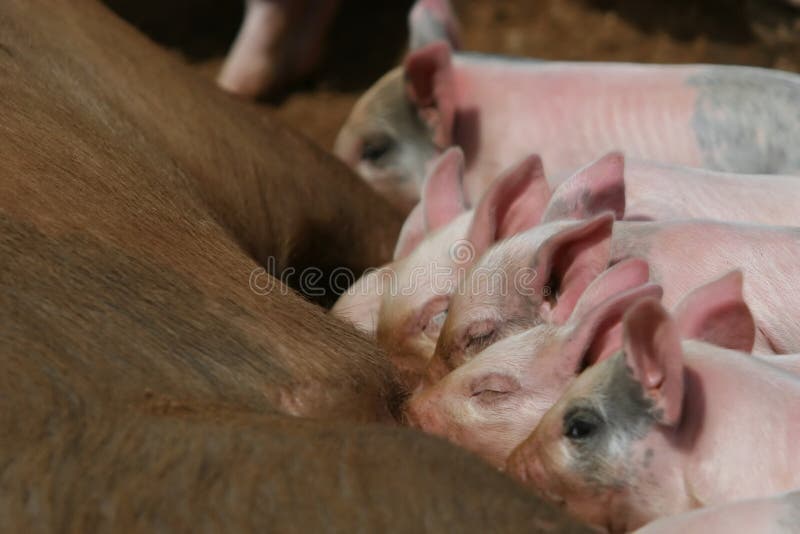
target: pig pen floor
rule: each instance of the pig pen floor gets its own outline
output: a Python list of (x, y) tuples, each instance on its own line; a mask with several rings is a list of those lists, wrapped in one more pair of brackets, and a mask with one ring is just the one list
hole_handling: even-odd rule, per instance
[[(800, 71), (800, 12), (779, 0), (552, 0), (452, 0), (462, 26), (464, 49), (550, 59), (679, 63), (693, 62), (745, 64)], [(328, 45), (318, 72), (312, 79), (294, 86), (278, 101), (258, 103), (266, 110), (274, 110), (283, 121), (306, 134), (329, 150), (340, 127), (358, 96), (386, 71), (395, 66), (403, 55), (406, 37), (406, 14), (412, 1), (374, 2), (370, 0), (345, 0), (327, 39)], [(212, 80), (240, 23), (243, 2), (208, 0), (105, 0), (113, 9), (160, 43), (172, 49), (205, 76)]]

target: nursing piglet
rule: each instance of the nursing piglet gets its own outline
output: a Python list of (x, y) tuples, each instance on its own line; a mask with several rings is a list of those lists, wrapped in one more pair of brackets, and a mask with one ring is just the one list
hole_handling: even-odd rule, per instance
[(727, 533), (796, 534), (800, 528), (800, 490), (769, 497), (745, 500), (701, 509), (671, 517), (659, 519), (636, 531), (636, 534), (692, 534)]
[(654, 519), (702, 507), (773, 495), (800, 487), (800, 456), (796, 455), (800, 433), (800, 378), (748, 355), (696, 341), (681, 341), (677, 324), (657, 301), (645, 299), (628, 311), (624, 320), (624, 350), (583, 372), (544, 417), (532, 435), (514, 451), (508, 462), (508, 471), (552, 501), (564, 505), (573, 515), (615, 533), (635, 529)]
[(399, 190), (412, 202), (419, 198), (426, 162), (451, 144), (464, 148), (467, 162), (466, 188), (469, 198), (479, 198), (491, 178), (532, 150), (544, 159), (548, 178), (555, 185), (582, 166), (610, 150), (621, 150), (632, 157), (724, 171), (748, 173), (790, 173), (800, 171), (800, 121), (796, 107), (800, 97), (800, 75), (752, 67), (693, 65), (655, 65), (612, 63), (550, 62), (464, 53), (452, 54), (448, 45), (439, 41), (410, 53), (401, 67), (387, 73), (359, 100), (337, 138), (335, 152), (368, 182), (391, 198)]
[[(542, 324), (497, 342), (437, 382), (418, 389), (409, 401), (405, 411), (408, 420), (428, 432), (444, 436), (480, 455), (500, 468), (513, 448), (522, 441), (580, 372), (587, 367), (608, 357), (622, 347), (622, 319), (625, 312), (642, 298), (661, 296), (661, 287), (648, 282), (648, 266), (643, 260), (633, 258), (619, 263), (602, 274), (582, 294), (564, 325)], [(736, 270), (695, 290), (679, 303), (675, 312), (682, 338), (700, 340), (738, 351), (751, 351), (755, 338), (755, 323), (742, 295), (742, 274)], [(791, 367), (795, 364), (789, 360), (778, 365)]]
[(569, 320), (562, 325), (543, 324), (498, 342), (436, 383), (419, 388), (408, 402), (405, 412), (408, 422), (427, 432), (439, 435), (478, 454), (497, 467), (502, 467), (511, 450), (525, 439), (548, 408), (552, 406), (579, 371), (611, 350), (616, 351), (621, 344), (620, 327), (624, 312), (636, 301), (647, 296), (658, 297), (662, 293), (658, 286), (648, 283), (648, 267), (642, 260), (631, 259), (608, 270), (588, 288), (577, 304)]
[(470, 264), (495, 241), (529, 228), (538, 223), (549, 198), (549, 188), (544, 178), (541, 162), (537, 156), (529, 156), (498, 178), (473, 210), (469, 208), (462, 192), (463, 156), (459, 148), (451, 148), (438, 158), (428, 177), (422, 202), (412, 211), (403, 228), (395, 252), (395, 260), (382, 268), (368, 272), (340, 297), (333, 309), (334, 314), (356, 324), (361, 330), (377, 336), (379, 342), (385, 346), (395, 364), (411, 376), (421, 373), (433, 352), (452, 295)]

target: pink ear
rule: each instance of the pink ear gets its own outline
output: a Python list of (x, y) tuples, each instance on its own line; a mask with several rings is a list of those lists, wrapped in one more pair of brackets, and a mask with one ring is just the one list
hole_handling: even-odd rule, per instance
[(649, 279), (649, 266), (645, 260), (638, 258), (629, 258), (607, 269), (594, 280), (590, 284), (579, 298), (570, 316), (570, 321), (580, 320), (584, 316), (590, 312), (603, 301), (626, 290), (640, 286), (647, 283)]
[(677, 306), (674, 314), (681, 336), (688, 339), (697, 339), (727, 348), (743, 352), (751, 352), (755, 341), (756, 329), (754, 319), (742, 293), (743, 276), (741, 271), (735, 270), (716, 280), (695, 289), (684, 297)]
[(425, 238), (426, 234), (446, 225), (467, 209), (462, 184), (463, 176), (464, 158), (462, 150), (457, 147), (451, 147), (435, 159), (423, 185), (422, 198), (409, 214), (401, 230), (394, 254), (394, 260), (400, 259), (411, 253)]
[(464, 194), (462, 183), (464, 171), (464, 156), (462, 150), (457, 147), (450, 147), (435, 160), (423, 186), (422, 199), (426, 233), (431, 232), (442, 226), (446, 225), (467, 209)]
[(393, 257), (395, 261), (404, 257), (411, 253), (423, 240), (425, 236), (425, 221), (422, 203), (420, 201), (412, 210), (407, 217), (401, 229), (395, 249)]
[(421, 118), (428, 126), (432, 134), (434, 142), (442, 149), (451, 144), (455, 110), (455, 95), (451, 59), (451, 49), (445, 41), (438, 41), (410, 53), (405, 59), (404, 68), (407, 97), (416, 108)]
[(446, 40), (455, 49), (460, 49), (460, 33), (458, 21), (448, 0), (417, 0), (409, 13), (408, 19), (409, 27), (409, 49), (414, 50), (437, 40)]
[(626, 313), (623, 324), (624, 334), (624, 345), (626, 362), (641, 385), (645, 394), (655, 402), (654, 411), (660, 423), (666, 426), (676, 426), (681, 419), (684, 389), (682, 350), (677, 327), (666, 311), (656, 299), (646, 299), (636, 304)]
[(618, 220), (624, 218), (625, 208), (624, 158), (621, 152), (611, 152), (583, 168), (560, 185), (556, 190), (543, 218), (545, 222), (564, 219), (583, 219), (605, 211), (613, 211)]
[(496, 179), (484, 194), (476, 207), (472, 223), (467, 238), (472, 244), (478, 257), (495, 242), (531, 228), (538, 224), (550, 196), (550, 189), (545, 177), (541, 159), (536, 155), (530, 155)]
[(648, 298), (660, 299), (664, 290), (658, 285), (649, 282), (622, 290), (617, 293), (610, 293), (608, 297), (594, 306), (579, 317), (570, 317), (574, 330), (564, 351), (567, 358), (565, 365), (570, 371), (576, 373), (586, 367), (607, 359), (622, 348), (622, 320), (626, 311), (639, 301)]
[(611, 258), (611, 242), (614, 218), (613, 213), (604, 213), (591, 219), (573, 223), (544, 241), (536, 252), (532, 265), (538, 275), (536, 279), (542, 286), (543, 291), (545, 286), (556, 292), (556, 301), (550, 312), (549, 321), (558, 324), (563, 324), (572, 313), (580, 297), (591, 283), (606, 269)]

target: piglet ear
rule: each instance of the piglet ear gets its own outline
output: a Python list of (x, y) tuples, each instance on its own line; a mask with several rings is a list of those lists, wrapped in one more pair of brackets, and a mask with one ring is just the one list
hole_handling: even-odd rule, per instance
[(630, 258), (620, 262), (606, 270), (593, 281), (589, 285), (579, 298), (569, 318), (570, 322), (579, 321), (605, 300), (625, 291), (646, 284), (649, 279), (649, 265), (644, 259), (636, 258)]
[(678, 328), (658, 301), (654, 299), (646, 299), (633, 306), (626, 314), (623, 323), (624, 348), (627, 366), (633, 371), (634, 378), (641, 384), (644, 394), (654, 402), (653, 413), (661, 424), (668, 426), (676, 426), (681, 419), (684, 390), (684, 373), (681, 344)]
[(608, 212), (585, 221), (580, 221), (568, 224), (544, 241), (535, 254), (531, 266), (537, 274), (535, 281), (541, 286), (541, 290), (555, 296), (555, 304), (544, 303), (549, 309), (542, 310), (552, 323), (562, 324), (570, 317), (580, 297), (588, 287), (607, 267), (611, 258), (611, 243), (614, 215)]
[(458, 21), (448, 0), (417, 0), (409, 13), (408, 19), (409, 29), (409, 49), (414, 50), (438, 40), (445, 40), (455, 49), (460, 49), (460, 31)]
[(605, 211), (612, 211), (618, 220), (624, 218), (625, 208), (624, 158), (621, 152), (611, 152), (586, 166), (564, 182), (556, 189), (543, 217), (544, 222), (565, 219), (584, 219)]
[(491, 186), (484, 194), (476, 207), (471, 226), (468, 232), (467, 238), (472, 244), (478, 257), (495, 242), (531, 228), (538, 224), (550, 197), (550, 189), (545, 176), (541, 159), (536, 155), (530, 155), (493, 181)]
[(405, 86), (407, 98), (415, 106), (420, 117), (430, 130), (434, 143), (441, 148), (451, 145), (455, 111), (455, 91), (451, 61), (451, 48), (445, 41), (437, 41), (410, 53), (404, 61)]
[[(605, 299), (596, 303), (589, 309), (581, 310), (580, 316), (573, 315), (570, 319), (570, 323), (573, 327), (573, 332), (563, 353), (567, 359), (565, 366), (569, 372), (577, 374), (587, 367), (603, 361), (614, 354), (622, 348), (622, 322), (625, 312), (637, 302), (647, 298), (661, 299), (663, 289), (657, 284), (647, 283), (646, 279), (642, 284), (628, 287), (616, 286), (621, 290), (617, 292), (609, 292)], [(616, 274), (620, 275), (631, 269), (627, 266), (618, 270)], [(610, 273), (616, 267), (606, 272)]]
[(735, 270), (716, 280), (695, 289), (683, 298), (676, 308), (674, 315), (680, 332), (683, 338), (702, 340), (726, 348), (748, 353), (752, 351), (756, 332), (755, 322), (751, 312), (743, 297), (743, 276), (741, 271)]
[(464, 162), (464, 153), (459, 147), (450, 147), (435, 160), (423, 186), (422, 199), (426, 233), (431, 232), (449, 223), (467, 209), (463, 188)]
[(464, 159), (462, 149), (452, 146), (434, 160), (424, 182), (421, 199), (409, 214), (401, 230), (394, 254), (394, 260), (400, 259), (411, 253), (424, 239), (426, 235), (449, 223), (459, 215), (467, 210), (463, 189)]
[(420, 201), (412, 210), (407, 217), (401, 229), (395, 249), (393, 258), (395, 261), (408, 255), (424, 240), (425, 234), (425, 221), (422, 203)]

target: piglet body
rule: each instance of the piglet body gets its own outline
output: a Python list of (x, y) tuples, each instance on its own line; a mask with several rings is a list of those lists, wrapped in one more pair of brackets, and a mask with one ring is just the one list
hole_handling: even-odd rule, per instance
[(621, 152), (611, 152), (582, 168), (558, 186), (553, 193), (543, 219), (549, 221), (570, 218), (584, 219), (609, 209), (619, 212), (627, 220), (642, 221), (653, 220), (708, 219), (730, 222), (794, 226), (800, 225), (800, 176), (729, 173), (623, 157)]
[(637, 534), (673, 534), (677, 532), (684, 534), (703, 534), (721, 532), (736, 533), (795, 534), (800, 526), (800, 490), (765, 498), (740, 501), (729, 504), (711, 507), (657, 520), (636, 531)]
[(800, 226), (800, 177), (785, 175), (741, 174), (673, 166), (641, 160), (631, 160), (626, 165), (626, 187), (631, 189), (630, 194), (626, 194), (626, 218), (637, 219), (710, 219), (733, 222), (745, 222), (772, 225)]
[(622, 222), (614, 223), (611, 256), (612, 263), (630, 256), (644, 257), (650, 265), (652, 278), (664, 287), (664, 304), (670, 308), (691, 290), (729, 270), (740, 268), (744, 274), (744, 297), (756, 320), (757, 329), (754, 353), (783, 354), (800, 352), (800, 331), (794, 318), (795, 311), (800, 308), (800, 294), (794, 284), (800, 263), (800, 229), (788, 227), (772, 227), (704, 221), (688, 221), (641, 223)]

